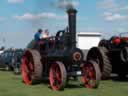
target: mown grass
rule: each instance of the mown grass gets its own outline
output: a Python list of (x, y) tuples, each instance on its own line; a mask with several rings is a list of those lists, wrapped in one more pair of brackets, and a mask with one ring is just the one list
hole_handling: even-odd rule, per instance
[(75, 83), (70, 82), (70, 85), (66, 87), (64, 91), (52, 91), (49, 86), (48, 84), (44, 84), (42, 83), (37, 85), (31, 86), (27, 86), (22, 82), (21, 77), (22, 76), (17, 76), (9, 72), (0, 71), (0, 96), (128, 96), (128, 83), (127, 81), (123, 82), (109, 80), (105, 81), (101, 81), (98, 89), (89, 89), (82, 87), (78, 84), (81, 84), (78, 82), (74, 84)]

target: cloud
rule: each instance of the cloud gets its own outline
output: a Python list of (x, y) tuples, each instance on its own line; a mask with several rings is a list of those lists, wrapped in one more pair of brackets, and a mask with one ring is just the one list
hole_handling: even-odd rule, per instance
[(110, 9), (117, 8), (118, 5), (115, 3), (115, 0), (102, 0), (102, 1), (98, 3), (98, 6), (103, 9)]
[(20, 16), (16, 15), (18, 16), (15, 16), (13, 17), (19, 20), (33, 20), (38, 18), (36, 16), (29, 13), (25, 13), (24, 15)]
[(98, 3), (98, 8), (99, 8), (104, 12), (102, 13), (105, 20), (108, 21), (121, 21), (128, 20), (128, 16), (127, 12), (128, 8), (128, 5), (126, 5), (126, 2), (122, 0), (123, 1), (111, 0), (103, 0), (99, 2)]
[(121, 6), (109, 9), (108, 10), (112, 12), (124, 12), (128, 11), (128, 6), (124, 6), (126, 5), (122, 6)]
[(118, 8), (117, 12), (118, 11), (127, 11), (128, 10), (128, 6), (125, 6)]
[(46, 19), (66, 19), (67, 17), (67, 15), (61, 16), (58, 15), (54, 13), (50, 12), (42, 12), (44, 13), (36, 14), (26, 13), (21, 16), (20, 16), (17, 15), (13, 17), (16, 19), (21, 20), (33, 20)]
[(59, 0), (59, 2), (57, 2), (57, 7), (60, 8), (65, 9), (66, 8), (67, 9), (72, 7), (76, 7), (79, 6), (79, 2), (77, 1), (73, 1), (71, 2), (67, 0)]
[(8, 3), (20, 3), (24, 2), (24, 0), (8, 0)]
[(102, 0), (104, 1), (100, 1), (98, 4), (98, 8), (109, 11), (114, 12), (127, 11), (128, 10), (128, 6), (126, 2), (122, 0), (117, 2), (117, 0)]
[(110, 21), (125, 20), (128, 20), (128, 15), (122, 15), (118, 13), (114, 13), (114, 14), (110, 12), (104, 12), (104, 15), (103, 15), (105, 19), (105, 20)]

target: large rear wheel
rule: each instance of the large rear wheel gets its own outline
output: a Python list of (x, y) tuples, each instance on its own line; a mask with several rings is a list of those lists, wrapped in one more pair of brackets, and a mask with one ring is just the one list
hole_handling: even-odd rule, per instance
[(90, 49), (87, 55), (87, 60), (91, 60), (95, 61), (99, 64), (101, 72), (102, 78), (103, 79), (108, 79), (110, 76), (112, 70), (112, 66), (110, 60), (109, 59), (108, 52), (107, 48), (103, 47), (94, 47)]
[(42, 65), (40, 59), (41, 61), (41, 57), (38, 51), (34, 50), (29, 50), (31, 49), (27, 50), (26, 49), (26, 53), (25, 51), (23, 58), (22, 59), (22, 76), (23, 80), (25, 83), (25, 84), (29, 85), (39, 82), (42, 78)]
[(82, 68), (82, 81), (85, 87), (90, 88), (97, 88), (99, 84), (99, 82), (101, 79), (101, 73), (99, 67), (99, 66), (95, 61), (89, 60), (91, 61), (84, 62)]
[(51, 88), (54, 90), (60, 90), (64, 89), (64, 88), (66, 84), (67, 77), (67, 73), (65, 67), (63, 63), (58, 61), (58, 62), (53, 63), (50, 68), (49, 77)]

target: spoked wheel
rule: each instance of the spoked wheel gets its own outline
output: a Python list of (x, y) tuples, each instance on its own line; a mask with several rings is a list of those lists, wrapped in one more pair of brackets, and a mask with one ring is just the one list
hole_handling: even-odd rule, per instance
[(53, 90), (60, 90), (64, 89), (65, 85), (66, 85), (67, 75), (67, 74), (64, 64), (60, 62), (56, 62), (52, 64), (50, 68), (49, 76), (50, 84)]
[(94, 61), (91, 60), (91, 61), (84, 62), (83, 66), (82, 67), (82, 81), (85, 87), (90, 88), (97, 88), (99, 84), (99, 82), (101, 78), (101, 74), (98, 64)]
[(40, 53), (39, 55), (38, 51), (34, 50), (27, 50), (24, 55), (22, 59), (22, 74), (23, 82), (24, 80), (25, 84), (30, 85), (36, 83), (40, 81), (42, 77), (42, 65), (40, 59)]

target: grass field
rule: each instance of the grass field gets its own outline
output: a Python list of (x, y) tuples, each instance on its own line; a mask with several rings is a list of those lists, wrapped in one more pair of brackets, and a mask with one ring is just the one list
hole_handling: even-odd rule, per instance
[(111, 80), (103, 81), (100, 82), (100, 85), (98, 89), (89, 89), (82, 87), (79, 86), (80, 83), (79, 82), (74, 84), (75, 83), (70, 82), (69, 86), (66, 87), (64, 91), (53, 91), (50, 89), (48, 84), (40, 84), (32, 86), (27, 86), (22, 82), (21, 77), (22, 76), (17, 76), (9, 72), (0, 71), (0, 96), (128, 96), (128, 82), (114, 81)]

